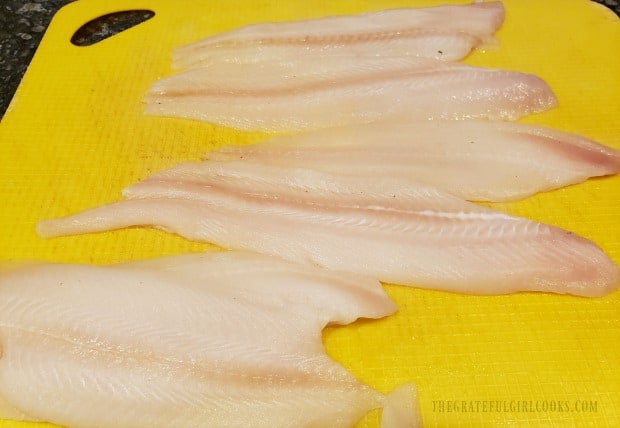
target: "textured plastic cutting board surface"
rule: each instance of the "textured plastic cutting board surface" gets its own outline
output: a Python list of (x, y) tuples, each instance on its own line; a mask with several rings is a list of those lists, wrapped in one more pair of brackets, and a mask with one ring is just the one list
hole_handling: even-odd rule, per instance
[[(171, 47), (228, 29), (257, 21), (295, 19), (403, 6), (427, 6), (441, 3), (433, 0), (398, 0), (185, 2), (121, 0), (80, 0), (62, 9), (53, 21), (0, 128), (0, 193), (3, 203), (0, 213), (0, 260), (38, 259), (102, 264), (212, 248), (157, 231), (136, 229), (43, 241), (34, 234), (35, 222), (119, 199), (121, 188), (182, 160), (196, 160), (204, 152), (225, 143), (259, 141), (262, 135), (241, 133), (196, 122), (144, 116), (141, 97), (151, 82), (168, 73)], [(324, 336), (328, 352), (361, 379), (385, 392), (404, 382), (417, 382), (423, 419), (428, 427), (541, 426), (620, 427), (620, 291), (601, 299), (589, 299), (532, 293), (498, 297), (463, 296), (387, 285), (388, 291), (401, 308), (397, 315), (377, 322), (360, 322), (345, 328), (328, 329)], [(549, 83), (559, 98), (560, 108), (524, 120), (582, 134), (620, 149), (620, 22), (611, 13), (584, 0), (506, 0), (507, 19), (498, 36), (501, 49), (475, 53), (467, 59), (469, 63), (536, 73)], [(565, 227), (598, 243), (616, 262), (620, 264), (620, 177), (598, 179), (516, 203), (496, 205), (500, 210)], [(155, 18), (88, 48), (70, 45), (71, 34), (88, 20), (113, 11), (144, 8), (155, 11)], [(361, 427), (378, 427), (379, 412), (374, 412), (359, 423)], [(27, 426), (22, 423), (0, 422), (0, 426)]]

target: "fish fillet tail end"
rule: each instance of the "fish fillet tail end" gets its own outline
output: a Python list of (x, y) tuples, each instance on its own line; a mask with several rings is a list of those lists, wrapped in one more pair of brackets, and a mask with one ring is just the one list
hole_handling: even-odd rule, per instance
[(415, 386), (409, 382), (398, 387), (387, 395), (381, 418), (381, 428), (420, 428), (423, 426), (419, 407), (417, 399), (417, 390)]
[(77, 234), (86, 233), (86, 232), (81, 231), (79, 225), (75, 225), (64, 221), (64, 219), (46, 219), (38, 222), (35, 229), (38, 236), (42, 238), (52, 238)]
[[(608, 264), (604, 263), (598, 266), (598, 270), (602, 272), (600, 276), (601, 277), (595, 287), (583, 287), (583, 291), (580, 295), (587, 297), (603, 297), (616, 291), (620, 288), (620, 267), (612, 261), (610, 259)], [(580, 293), (574, 293), (578, 295)]]

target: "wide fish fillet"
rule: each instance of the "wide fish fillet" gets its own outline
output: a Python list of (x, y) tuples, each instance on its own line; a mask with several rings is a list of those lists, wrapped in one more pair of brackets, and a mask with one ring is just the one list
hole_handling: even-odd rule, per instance
[(490, 41), (503, 22), (505, 14), (503, 4), (498, 1), (465, 5), (449, 5), (425, 8), (409, 8), (386, 10), (355, 15), (334, 16), (290, 22), (252, 24), (221, 33), (178, 48), (173, 52), (173, 67), (180, 69), (194, 68), (221, 62), (244, 63), (270, 62), (298, 56), (321, 58), (328, 56), (418, 56), (446, 60), (457, 60), (463, 58), (474, 48)]
[(285, 136), (272, 137), (260, 143), (242, 146), (236, 145), (226, 146), (206, 154), (204, 158), (220, 161), (236, 160), (294, 167), (306, 167), (331, 173), (388, 176), (407, 185), (415, 186), (420, 182), (435, 186), (464, 199), (476, 201), (509, 201), (523, 198), (538, 192), (551, 190), (581, 182), (591, 177), (610, 175), (620, 173), (620, 151), (604, 146), (584, 137), (545, 127), (506, 122), (478, 121), (427, 121), (391, 120)]
[(43, 221), (37, 225), (38, 234), (45, 237), (109, 230), (140, 225), (148, 225), (174, 232), (191, 240), (215, 243), (226, 248), (251, 250), (334, 269), (367, 275), (385, 282), (471, 294), (502, 294), (520, 291), (542, 291), (599, 297), (616, 289), (620, 280), (620, 270), (595, 243), (560, 228), (500, 213), (465, 201), (437, 189), (420, 184), (414, 187), (379, 176), (351, 176), (330, 174), (313, 170), (243, 162), (210, 162), (184, 163), (156, 174), (124, 191), (127, 200), (92, 209), (63, 218)]
[(222, 66), (205, 67), (164, 78), (154, 83), (144, 98), (146, 114), (193, 119), (242, 130), (277, 132), (294, 132), (364, 123), (386, 118), (403, 116), (410, 120), (480, 118), (513, 120), (529, 114), (541, 112), (556, 106), (557, 101), (551, 89), (542, 79), (534, 75), (510, 71), (490, 69), (426, 59), (388, 58), (355, 58), (348, 62), (339, 57), (325, 60), (302, 60), (279, 64)]
[(349, 427), (368, 411), (385, 404), (385, 396), (356, 380), (348, 371), (327, 356), (321, 341), (321, 329), (328, 324), (348, 324), (360, 317), (377, 318), (391, 314), (396, 308), (377, 281), (287, 262), (277, 258), (244, 252), (215, 252), (162, 258), (103, 267), (71, 264), (40, 264), (0, 271), (0, 401), (16, 410), (0, 417), (15, 417), (20, 411), (24, 419), (46, 421), (73, 427), (105, 426), (110, 427)]

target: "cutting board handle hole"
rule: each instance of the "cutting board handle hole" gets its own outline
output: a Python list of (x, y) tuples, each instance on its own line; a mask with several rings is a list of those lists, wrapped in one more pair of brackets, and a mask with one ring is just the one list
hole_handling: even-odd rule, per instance
[(84, 24), (75, 32), (71, 38), (71, 43), (77, 46), (90, 46), (144, 22), (155, 16), (155, 12), (148, 10), (127, 10), (107, 14), (91, 20)]

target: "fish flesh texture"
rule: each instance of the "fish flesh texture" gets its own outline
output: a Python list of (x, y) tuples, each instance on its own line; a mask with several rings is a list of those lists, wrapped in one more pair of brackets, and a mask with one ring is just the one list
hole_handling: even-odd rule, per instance
[(227, 248), (255, 251), (333, 269), (365, 275), (385, 282), (471, 294), (503, 294), (521, 291), (542, 291), (598, 297), (613, 291), (620, 281), (620, 271), (614, 262), (594, 243), (560, 228), (496, 212), (425, 185), (409, 186), (382, 176), (351, 176), (326, 173), (314, 170), (243, 162), (208, 162), (183, 163), (154, 175), (124, 190), (126, 200), (95, 208), (63, 218), (45, 220), (37, 224), (39, 236), (48, 237), (110, 230), (133, 226), (152, 226), (179, 234), (191, 240), (214, 243)]
[(381, 119), (403, 116), (408, 120), (480, 118), (513, 120), (529, 114), (541, 112), (556, 106), (557, 100), (548, 85), (538, 76), (516, 72), (490, 69), (426, 59), (389, 59), (365, 58), (347, 63), (341, 59), (314, 61), (311, 70), (295, 74), (304, 61), (282, 65), (274, 64), (266, 66), (240, 65), (233, 67), (206, 67), (167, 77), (154, 83), (144, 97), (146, 114), (198, 120), (242, 130), (276, 132), (294, 132), (372, 122)]
[(460, 59), (468, 55), (473, 48), (489, 43), (503, 22), (505, 14), (503, 3), (497, 1), (464, 5), (448, 5), (425, 8), (407, 8), (386, 10), (355, 15), (343, 15), (289, 22), (276, 22), (254, 24), (224, 32), (175, 49), (173, 53), (173, 67), (177, 69), (195, 68), (220, 62), (228, 62), (236, 64), (279, 61), (285, 58), (302, 56), (323, 58), (327, 56), (419, 56), (449, 61)]
[(25, 420), (47, 421), (73, 427), (107, 426), (112, 427), (350, 427), (369, 410), (387, 404), (384, 395), (362, 383), (325, 353), (320, 330), (328, 324), (348, 324), (360, 317), (379, 318), (395, 312), (395, 306), (377, 281), (284, 261), (278, 258), (243, 252), (212, 252), (175, 256), (108, 266), (41, 263), (0, 272), (0, 392), (5, 410), (12, 405), (14, 412), (2, 413), (1, 418), (21, 414)]
[(383, 409), (381, 421), (381, 428), (390, 428), (394, 427), (411, 428), (419, 428), (423, 426), (421, 418), (421, 413), (416, 406), (417, 402), (416, 398), (417, 394), (417, 390), (413, 384), (405, 384), (398, 387), (389, 393), (386, 399), (386, 404)]
[[(326, 81), (333, 81), (339, 79), (344, 75), (360, 78), (365, 75), (381, 73), (386, 70), (393, 72), (404, 72), (410, 70), (419, 70), (446, 65), (435, 60), (412, 57), (385, 57), (368, 56), (364, 57), (326, 57), (319, 60), (315, 58), (296, 57), (285, 60), (256, 64), (239, 64), (221, 63), (188, 70), (180, 73), (165, 77), (153, 83), (148, 94), (187, 93), (195, 89), (215, 91), (227, 91), (231, 93), (239, 89), (268, 91), (277, 86), (310, 86)], [(449, 64), (454, 68), (464, 68), (463, 64)]]
[(546, 191), (581, 182), (591, 177), (610, 175), (620, 173), (620, 151), (597, 143), (584, 137), (545, 127), (517, 123), (474, 120), (464, 121), (423, 121), (387, 120), (369, 124), (328, 129), (288, 136), (276, 136), (259, 143), (241, 146), (230, 145), (206, 154), (205, 158), (218, 161), (238, 160), (292, 167), (305, 167), (332, 173), (359, 175), (388, 176), (411, 186), (420, 182), (437, 187), (464, 199), (475, 201), (510, 201), (520, 199), (542, 191)]
[(173, 67), (177, 69), (195, 68), (220, 62), (241, 64), (276, 61), (301, 55), (309, 57), (344, 56), (419, 56), (449, 61), (461, 59), (468, 55), (472, 49), (480, 45), (491, 44), (494, 34), (503, 23), (505, 15), (504, 6), (500, 1), (465, 5), (448, 5), (425, 8), (409, 8), (385, 10), (354, 15), (335, 16), (297, 21), (253, 24), (214, 35), (193, 43), (176, 48), (173, 53)]
[(63, 218), (44, 220), (37, 225), (37, 232), (44, 237), (103, 231), (141, 225), (155, 226), (195, 241), (211, 242), (227, 248), (250, 250), (339, 270), (363, 274), (386, 282), (472, 294), (503, 294), (521, 291), (543, 291), (590, 296), (604, 295), (614, 290), (620, 280), (620, 269), (594, 243), (560, 228), (496, 212), (422, 184), (413, 187), (381, 176), (346, 176), (299, 168), (291, 168), (243, 162), (209, 162), (185, 163), (158, 173), (123, 191), (126, 200), (92, 209)]

